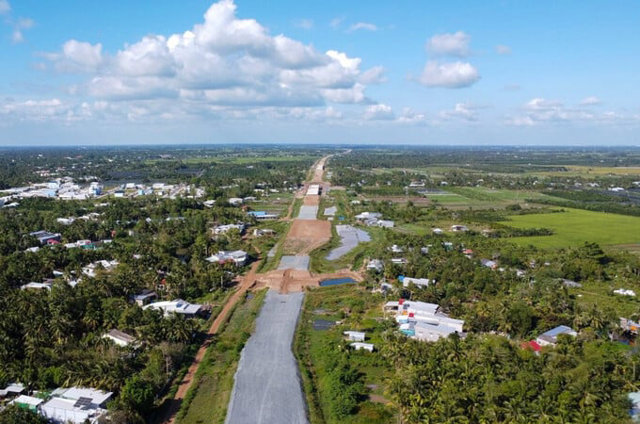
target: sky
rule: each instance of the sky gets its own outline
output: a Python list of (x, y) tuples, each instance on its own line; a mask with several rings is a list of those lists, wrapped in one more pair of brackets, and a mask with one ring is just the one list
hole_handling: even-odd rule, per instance
[(0, 0), (0, 145), (86, 145), (168, 143), (308, 143), (474, 145), (640, 145), (640, 3), (635, 0), (619, 1), (433, 1), (415, 0), (383, 1), (199, 0), (137, 0), (84, 1)]

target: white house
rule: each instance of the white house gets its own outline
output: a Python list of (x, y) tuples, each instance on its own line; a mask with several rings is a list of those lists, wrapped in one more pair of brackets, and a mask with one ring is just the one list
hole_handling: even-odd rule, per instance
[(372, 212), (363, 212), (353, 217), (357, 220), (362, 221), (372, 219), (376, 219), (376, 220), (382, 217), (382, 213)]
[(431, 284), (433, 283), (433, 281), (429, 279), (425, 278), (414, 278), (402, 276), (401, 275), (398, 279), (403, 285), (403, 287), (407, 288), (411, 284), (421, 287), (426, 287)]
[(205, 260), (211, 263), (221, 263), (232, 262), (239, 266), (243, 266), (246, 264), (248, 256), (247, 252), (240, 250), (234, 251), (219, 251), (218, 253), (207, 258)]
[(443, 230), (439, 228), (434, 228), (432, 231), (432, 233), (436, 235), (440, 235), (443, 234)]
[(63, 424), (74, 423), (72, 424), (96, 423), (100, 417), (106, 413), (106, 403), (112, 397), (113, 393), (87, 388), (79, 388), (74, 387), (66, 389), (62, 388), (54, 390), (50, 399), (39, 407), (41, 415), (55, 423)]
[(115, 260), (110, 261), (104, 260), (100, 260), (86, 266), (82, 268), (82, 273), (89, 277), (94, 278), (97, 274), (99, 267), (102, 267), (105, 271), (109, 272), (116, 268), (119, 264), (119, 262)]
[(456, 232), (464, 232), (468, 231), (468, 227), (463, 225), (457, 225), (457, 224), (451, 226), (451, 231)]
[(228, 203), (234, 206), (238, 206), (244, 203), (242, 198), (229, 198), (228, 201)]
[(373, 270), (376, 272), (382, 272), (384, 269), (384, 262), (379, 259), (370, 259), (366, 267), (367, 270)]
[(355, 350), (366, 350), (372, 353), (374, 349), (374, 345), (369, 343), (355, 342), (350, 344), (351, 347)]
[(544, 333), (536, 338), (536, 342), (541, 346), (546, 346), (550, 345), (554, 347), (557, 342), (557, 337), (561, 334), (566, 334), (573, 337), (577, 336), (577, 332), (569, 327), (562, 325), (555, 328)]
[(51, 290), (52, 286), (52, 283), (48, 281), (40, 283), (38, 282), (32, 282), (25, 284), (21, 286), (21, 290), (25, 290), (32, 289), (37, 290), (44, 289)]
[(347, 336), (348, 340), (350, 341), (359, 342), (363, 342), (365, 339), (365, 332), (353, 331), (345, 331), (344, 330), (343, 335)]
[(441, 312), (439, 305), (435, 304), (415, 301), (407, 301), (403, 299), (396, 302), (386, 302), (384, 311), (396, 313), (396, 320), (400, 326), (400, 330), (405, 334), (418, 340), (429, 341), (436, 341), (441, 337), (445, 337), (453, 333), (462, 333), (464, 324), (463, 320), (454, 319)]
[(224, 234), (232, 230), (237, 230), (241, 233), (243, 232), (245, 228), (245, 224), (227, 224), (225, 225), (220, 225), (216, 227), (213, 228), (213, 234), (216, 235)]
[(189, 317), (193, 317), (197, 315), (202, 312), (204, 306), (197, 304), (192, 304), (180, 299), (176, 299), (178, 300), (157, 302), (149, 304), (143, 307), (143, 310), (151, 309), (163, 311), (164, 316), (168, 316), (172, 314), (178, 314), (183, 315)]
[(107, 333), (102, 336), (103, 338), (108, 339), (115, 343), (115, 344), (119, 346), (124, 347), (134, 344), (136, 342), (136, 338), (132, 336), (118, 330), (112, 329)]
[(13, 383), (8, 385), (5, 389), (1, 389), (0, 392), (0, 398), (2, 397), (13, 396), (17, 396), (21, 394), (25, 391), (25, 386), (20, 383)]

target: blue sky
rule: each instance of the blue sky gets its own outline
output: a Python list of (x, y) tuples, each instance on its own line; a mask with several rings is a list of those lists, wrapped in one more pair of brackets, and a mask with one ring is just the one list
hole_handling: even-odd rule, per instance
[(479, 145), (496, 144), (639, 145), (640, 139), (640, 5), (637, 1), (536, 1), (350, 2), (329, 0), (321, 2), (234, 0), (137, 1), (113, 0), (108, 2), (19, 0), (0, 0), (0, 145), (237, 142), (439, 144)]

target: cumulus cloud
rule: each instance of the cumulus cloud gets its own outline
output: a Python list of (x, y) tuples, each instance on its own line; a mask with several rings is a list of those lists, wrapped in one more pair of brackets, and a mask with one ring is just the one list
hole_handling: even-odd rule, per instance
[(495, 49), (497, 54), (502, 55), (510, 55), (512, 52), (511, 48), (509, 46), (503, 45), (497, 45)]
[(440, 63), (432, 60), (427, 62), (423, 71), (418, 80), (422, 84), (429, 87), (460, 88), (470, 86), (480, 79), (477, 69), (469, 63), (465, 62)]
[(366, 22), (359, 22), (352, 24), (349, 28), (349, 32), (352, 32), (360, 30), (373, 31), (377, 31), (378, 27), (374, 24)]
[(61, 52), (57, 53), (46, 53), (41, 55), (53, 63), (56, 70), (62, 72), (68, 72), (73, 73), (77, 72), (82, 73), (86, 72), (88, 73), (97, 71), (103, 63), (102, 46), (100, 43), (93, 45), (87, 42), (82, 42), (72, 39), (63, 44)]
[(241, 19), (236, 16), (236, 4), (231, 0), (220, 0), (206, 11), (203, 22), (184, 32), (167, 36), (159, 35), (148, 35), (112, 54), (103, 52), (102, 45), (72, 40), (66, 41), (60, 52), (43, 54), (53, 68), (59, 71), (87, 73), (89, 78), (75, 88), (76, 92), (107, 100), (128, 100), (162, 98), (178, 99), (183, 102), (222, 106), (278, 106), (297, 107), (322, 106), (328, 103), (372, 103), (365, 95), (366, 85), (381, 81), (383, 72), (378, 66), (368, 70), (361, 69), (361, 59), (336, 50), (321, 52), (310, 46), (282, 35), (271, 35), (266, 28), (254, 19)]
[(451, 33), (437, 34), (430, 38), (427, 43), (426, 46), (428, 52), (434, 55), (446, 56), (467, 57), (470, 53), (469, 45), (470, 41), (470, 36), (464, 32), (458, 31), (459, 32)]
[(366, 109), (363, 117), (367, 120), (391, 120), (395, 119), (395, 115), (391, 107), (385, 104), (376, 104), (370, 106)]
[(471, 122), (478, 120), (477, 107), (469, 103), (457, 103), (452, 110), (446, 110), (440, 112), (439, 116), (444, 119), (459, 119)]
[(602, 103), (600, 99), (598, 97), (594, 96), (591, 96), (584, 98), (580, 103), (581, 106), (594, 106), (599, 105)]

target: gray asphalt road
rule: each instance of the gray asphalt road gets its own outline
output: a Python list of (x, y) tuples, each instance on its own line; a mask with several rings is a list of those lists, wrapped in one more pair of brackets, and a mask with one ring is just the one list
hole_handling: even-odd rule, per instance
[(310, 257), (308, 255), (294, 256), (290, 256), (286, 255), (281, 257), (280, 263), (277, 269), (280, 270), (292, 269), (299, 270), (308, 270), (309, 268)]
[(313, 220), (317, 219), (318, 207), (319, 206), (313, 206), (303, 205), (301, 207), (297, 218), (300, 219), (308, 219)]
[(271, 289), (267, 294), (264, 305), (257, 319), (256, 330), (243, 349), (236, 374), (234, 386), (225, 423), (230, 424), (308, 424), (304, 398), (299, 378), (297, 364), (291, 349), (294, 332), (301, 307), (304, 293), (279, 294)]

